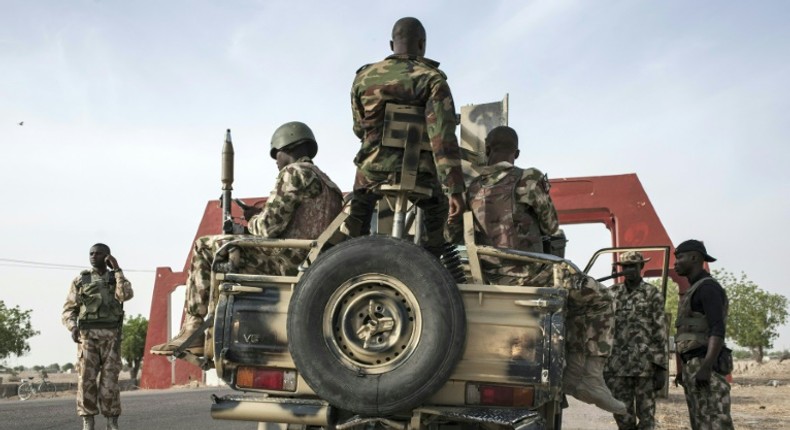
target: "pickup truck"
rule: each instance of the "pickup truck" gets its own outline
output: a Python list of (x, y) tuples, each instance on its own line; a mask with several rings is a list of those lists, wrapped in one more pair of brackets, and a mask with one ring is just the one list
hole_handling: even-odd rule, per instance
[[(261, 428), (327, 427), (340, 429), (375, 425), (399, 429), (459, 427), (498, 427), (520, 429), (560, 429), (562, 420), (565, 313), (568, 283), (582, 271), (568, 260), (552, 255), (500, 249), (475, 245), (470, 213), (465, 216), (465, 259), (451, 252), (438, 259), (410, 241), (381, 235), (342, 240), (338, 229), (346, 214), (341, 214), (318, 240), (245, 238), (225, 245), (305, 248), (311, 251), (297, 277), (217, 273), (213, 277), (214, 324), (207, 337), (206, 364), (215, 366), (218, 376), (239, 393), (215, 398), (211, 411), (213, 418), (261, 422)], [(554, 273), (552, 284), (522, 287), (485, 284), (479, 258), (484, 255), (542, 263)]]

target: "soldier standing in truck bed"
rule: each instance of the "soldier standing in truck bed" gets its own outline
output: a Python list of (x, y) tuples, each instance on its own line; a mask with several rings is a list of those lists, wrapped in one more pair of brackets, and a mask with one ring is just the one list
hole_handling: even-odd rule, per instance
[[(247, 227), (251, 235), (270, 238), (316, 239), (341, 211), (343, 205), (341, 190), (312, 161), (317, 152), (318, 146), (312, 130), (302, 122), (289, 122), (279, 127), (272, 136), (270, 156), (276, 160), (279, 171), (276, 182), (263, 210), (252, 208), (245, 210), (245, 217), (248, 221)], [(198, 238), (195, 243), (188, 278), (185, 305), (186, 316), (178, 335), (166, 343), (152, 347), (151, 353), (157, 355), (172, 355), (203, 323), (206, 316), (209, 312), (211, 271), (215, 253), (222, 244), (244, 236), (236, 235), (216, 235)], [(228, 256), (228, 261), (217, 266), (214, 270), (252, 274), (292, 276), (297, 275), (297, 268), (307, 256), (307, 250), (257, 247), (231, 250), (238, 257)], [(195, 355), (204, 355), (204, 337), (196, 337), (185, 349)]]
[[(512, 164), (519, 155), (517, 134), (511, 127), (499, 126), (490, 131), (485, 142), (488, 165), (480, 169), (480, 174), (470, 184), (467, 191), (467, 202), (475, 218), (476, 240), (479, 244), (532, 252), (543, 252), (543, 237), (557, 233), (559, 224), (556, 210), (549, 194), (549, 183), (544, 174), (535, 168), (521, 169)], [(569, 294), (566, 345), (566, 367), (563, 379), (563, 390), (578, 399), (614, 413), (625, 413), (625, 405), (612, 396), (603, 379), (603, 366), (611, 351), (614, 320), (612, 297), (604, 287), (591, 278), (579, 276)], [(503, 262), (496, 258), (487, 257), (482, 263), (491, 284), (510, 285), (538, 285), (551, 284), (551, 272), (540, 270), (539, 265), (528, 263)]]
[[(464, 210), (463, 193), (464, 187), (459, 146), (455, 135), (456, 117), (452, 95), (444, 73), (438, 69), (439, 63), (424, 57), (426, 42), (425, 29), (417, 18), (402, 18), (395, 23), (390, 44), (393, 54), (382, 61), (359, 68), (353, 83), (351, 94), (354, 133), (361, 139), (361, 147), (354, 160), (357, 169), (350, 208), (350, 215), (345, 228), (351, 235), (369, 234), (374, 205), (382, 197), (372, 189), (379, 184), (397, 182), (403, 159), (404, 149), (382, 146), (385, 110), (388, 103), (421, 107), (424, 111), (431, 151), (421, 151), (416, 184), (433, 190), (431, 196), (416, 203), (425, 213), (424, 223), (427, 235), (425, 248), (438, 256), (445, 241), (443, 231), (447, 221), (456, 222)], [(449, 195), (449, 202), (442, 189), (443, 185)]]

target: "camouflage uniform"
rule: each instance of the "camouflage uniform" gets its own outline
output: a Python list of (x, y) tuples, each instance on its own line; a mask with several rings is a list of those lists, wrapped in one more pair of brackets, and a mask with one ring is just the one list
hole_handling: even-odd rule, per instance
[[(520, 169), (504, 161), (481, 169), (480, 175), (471, 182), (467, 192), (467, 202), (474, 216), (477, 242), (486, 245), (535, 252), (543, 252), (543, 237), (557, 233), (559, 224), (557, 214), (549, 193), (549, 185), (545, 176), (537, 169)], [(591, 403), (614, 413), (625, 412), (625, 406), (613, 397), (604, 382), (602, 372), (605, 358), (610, 354), (613, 337), (613, 303), (611, 295), (603, 285), (586, 276), (574, 276), (562, 285), (569, 290), (566, 323), (565, 346), (566, 367), (562, 385), (564, 391), (580, 400)], [(550, 265), (504, 262), (497, 259), (486, 259), (483, 266), (491, 283), (509, 285), (553, 286), (553, 272)]]
[(62, 312), (62, 322), (70, 332), (75, 327), (80, 327), (80, 341), (78, 351), (77, 369), (78, 373), (77, 412), (79, 416), (93, 416), (100, 412), (109, 418), (121, 415), (120, 390), (118, 384), (118, 379), (122, 366), (120, 354), (120, 333), (122, 322), (122, 315), (116, 327), (98, 328), (87, 328), (91, 324), (79, 318), (81, 309), (91, 297), (85, 295), (83, 277), (90, 277), (90, 283), (108, 289), (111, 284), (111, 276), (114, 276), (115, 286), (112, 296), (120, 304), (132, 298), (133, 292), (131, 284), (124, 276), (120, 269), (102, 274), (94, 270), (84, 271), (72, 281)]
[(354, 160), (357, 167), (350, 215), (362, 222), (361, 234), (368, 234), (374, 203), (382, 197), (369, 191), (377, 185), (396, 181), (403, 163), (403, 149), (381, 146), (384, 123), (385, 105), (391, 103), (424, 107), (427, 130), (432, 152), (422, 151), (418, 166), (417, 185), (432, 189), (432, 197), (416, 202), (424, 211), (428, 247), (441, 245), (444, 241), (443, 230), (447, 219), (448, 203), (440, 185), (444, 186), (447, 193), (453, 194), (463, 192), (464, 187), (459, 146), (455, 135), (456, 119), (454, 102), (444, 73), (438, 69), (438, 63), (427, 58), (405, 55), (392, 55), (380, 62), (364, 66), (358, 70), (351, 91), (351, 99), (355, 133), (361, 140), (362, 145)]
[(642, 282), (638, 287), (629, 288), (624, 284), (618, 284), (612, 287), (616, 305), (615, 320), (615, 339), (613, 352), (606, 365), (604, 374), (606, 381), (614, 396), (625, 403), (629, 410), (628, 415), (614, 415), (620, 430), (645, 429), (655, 429), (655, 401), (654, 376), (657, 366), (665, 370), (667, 364), (665, 315), (662, 295), (656, 287), (648, 283)]
[[(682, 364), (682, 383), (688, 407), (692, 430), (724, 430), (734, 428), (730, 412), (731, 407), (730, 386), (725, 377), (712, 369), (709, 384), (701, 387), (696, 384), (695, 377), (705, 356), (698, 356), (689, 359)], [(686, 293), (679, 304), (678, 317), (676, 321), (677, 334), (676, 339), (676, 350), (680, 354), (694, 351), (708, 346), (709, 329), (705, 314), (692, 310), (692, 300), (695, 293), (699, 293), (714, 294), (722, 294), (723, 312), (723, 320), (725, 324), (728, 311), (728, 301), (725, 290), (707, 272), (703, 272)], [(692, 319), (702, 319), (693, 324), (687, 323)]]
[[(309, 157), (303, 157), (281, 170), (263, 211), (248, 221), (248, 229), (252, 235), (271, 238), (312, 239), (317, 238), (342, 209), (342, 193), (335, 183), (313, 164)], [(202, 318), (207, 315), (210, 296), (210, 285), (211, 265), (216, 251), (223, 243), (248, 236), (244, 235), (217, 235), (198, 238), (195, 243), (187, 285), (186, 310), (188, 314)], [(296, 275), (298, 266), (307, 256), (308, 250), (282, 248), (244, 248), (241, 253), (241, 264), (236, 271), (240, 273), (291, 276)]]

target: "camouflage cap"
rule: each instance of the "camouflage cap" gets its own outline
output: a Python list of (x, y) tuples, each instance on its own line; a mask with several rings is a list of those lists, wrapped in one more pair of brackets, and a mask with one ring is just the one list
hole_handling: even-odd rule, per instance
[(637, 251), (627, 251), (619, 254), (619, 260), (612, 265), (628, 265), (643, 264), (651, 260), (649, 258), (645, 259), (641, 253)]
[(276, 159), (276, 152), (297, 143), (310, 142), (314, 143), (310, 158), (314, 158), (317, 152), (317, 143), (314, 135), (312, 131), (306, 124), (296, 121), (292, 121), (284, 124), (277, 128), (274, 133), (271, 140), (271, 147), (270, 154), (273, 159)]

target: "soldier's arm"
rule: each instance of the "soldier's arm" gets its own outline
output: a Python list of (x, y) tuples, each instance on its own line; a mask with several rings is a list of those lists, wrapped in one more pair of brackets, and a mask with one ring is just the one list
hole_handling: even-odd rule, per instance
[(543, 183), (543, 175), (538, 169), (525, 169), (521, 179), (517, 185), (515, 190), (517, 202), (524, 204), (532, 208), (538, 219), (540, 231), (545, 235), (551, 235), (556, 233), (559, 227), (559, 224), (557, 212), (546, 186)]
[(357, 80), (355, 79), (351, 92), (351, 103), (353, 122), (353, 130), (355, 135), (361, 140), (364, 138), (364, 131), (361, 125), (362, 117), (363, 119), (364, 110), (360, 100), (357, 94)]
[(77, 319), (79, 312), (79, 305), (77, 297), (77, 286), (79, 282), (79, 278), (75, 278), (71, 283), (62, 311), (62, 324), (70, 331), (77, 326)]
[(300, 169), (293, 165), (289, 165), (282, 169), (278, 175), (275, 186), (270, 195), (262, 212), (248, 221), (248, 228), (251, 234), (264, 237), (275, 238), (280, 237), (290, 223), (294, 213), (303, 199), (307, 197), (313, 197), (319, 194), (321, 190), (321, 183), (312, 170), (308, 169)]
[(652, 307), (651, 312), (651, 320), (654, 325), (651, 331), (650, 348), (653, 354), (652, 362), (657, 365), (663, 368), (668, 365), (666, 329), (666, 320), (662, 296), (658, 289), (654, 287), (649, 289), (650, 293), (648, 300)]
[(425, 108), (427, 132), (431, 145), (439, 181), (445, 186), (450, 194), (462, 193), (464, 189), (460, 150), (455, 133), (456, 127), (456, 118), (453, 98), (448, 84), (438, 73), (431, 83), (429, 95)]
[(114, 272), (115, 277), (116, 281), (116, 288), (114, 293), (116, 300), (122, 303), (129, 300), (133, 298), (134, 294), (131, 283), (124, 275), (120, 268), (116, 268)]

